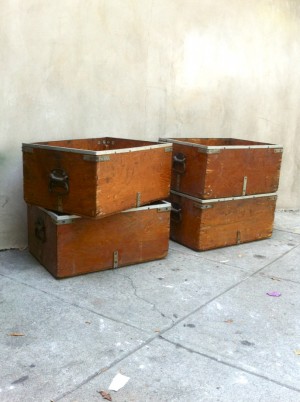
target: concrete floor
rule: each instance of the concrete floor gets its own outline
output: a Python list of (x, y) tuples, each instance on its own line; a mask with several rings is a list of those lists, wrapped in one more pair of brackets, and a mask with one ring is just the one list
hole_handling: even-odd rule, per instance
[[(119, 392), (109, 391), (114, 402), (152, 402), (255, 401), (300, 401), (300, 212), (277, 212), (274, 233), (272, 239), (206, 252), (196, 253), (171, 241), (168, 257), (163, 260), (57, 281), (26, 251), (6, 251), (0, 253), (0, 360), (0, 401), (44, 401), (83, 402), (104, 401), (98, 391), (107, 391), (111, 380), (119, 372), (131, 378)], [(281, 291), (281, 297), (272, 297), (265, 294), (272, 291)], [(25, 336), (10, 336), (14, 332)]]

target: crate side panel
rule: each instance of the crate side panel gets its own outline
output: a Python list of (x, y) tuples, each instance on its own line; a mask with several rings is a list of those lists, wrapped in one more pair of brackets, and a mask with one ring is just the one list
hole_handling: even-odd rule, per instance
[[(32, 152), (23, 152), (24, 196), (25, 202), (43, 207), (47, 209), (73, 214), (86, 215), (91, 216), (95, 215), (96, 185), (97, 180), (96, 173), (96, 164), (93, 162), (85, 161), (82, 155), (74, 153), (56, 151), (44, 149), (33, 149)], [(67, 178), (64, 182), (64, 187), (55, 186), (55, 181), (51, 181), (51, 174), (58, 171), (66, 173)]]
[(98, 162), (97, 173), (98, 180), (97, 187), (97, 216), (99, 217), (138, 206), (144, 205), (150, 202), (167, 198), (170, 191), (171, 167), (172, 152), (165, 152), (165, 148), (160, 148), (134, 152), (128, 152), (117, 154), (111, 154), (108, 161)]
[[(159, 213), (156, 210), (146, 210), (126, 213), (121, 213), (109, 216), (99, 220), (81, 219), (75, 220), (73, 223), (59, 226), (58, 245), (58, 264), (59, 268), (58, 273), (59, 277), (64, 277), (77, 275), (85, 273), (109, 269), (114, 267), (114, 259), (117, 258), (117, 267), (155, 259), (162, 258), (167, 254), (168, 249), (169, 227), (169, 212)], [(114, 255), (117, 251), (117, 257)]]
[(202, 209), (195, 207), (195, 203), (191, 200), (171, 193), (170, 197), (172, 204), (172, 208), (179, 209), (180, 211), (179, 213), (171, 212), (171, 228), (170, 233), (171, 239), (186, 246), (196, 250), (198, 249)]
[[(172, 178), (171, 185), (171, 189), (187, 194), (192, 194), (196, 197), (200, 197), (203, 195), (205, 182), (205, 176), (207, 160), (207, 155), (199, 152), (197, 148), (179, 144), (173, 144)], [(185, 158), (185, 163), (179, 163), (174, 160), (178, 155)]]
[(208, 155), (207, 168), (205, 174), (205, 190), (201, 198), (207, 199), (269, 193), (276, 192), (278, 188), (282, 153), (275, 152), (271, 149), (228, 149), (222, 150), (218, 153)]
[(30, 253), (53, 275), (57, 277), (57, 227), (49, 216), (49, 215), (39, 208), (28, 204), (27, 208), (28, 230), (28, 245)]
[(200, 250), (204, 250), (233, 245), (268, 238), (272, 235), (274, 217), (276, 202), (276, 197), (261, 197), (263, 198), (244, 199), (211, 204), (213, 207), (203, 210), (198, 248)]

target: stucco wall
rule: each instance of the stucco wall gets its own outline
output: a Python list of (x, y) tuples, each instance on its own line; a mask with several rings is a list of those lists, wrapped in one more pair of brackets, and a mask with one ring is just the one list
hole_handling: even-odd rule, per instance
[(25, 142), (110, 135), (131, 138), (155, 139), (161, 136), (214, 136), (235, 137), (284, 144), (284, 152), (278, 203), (278, 208), (300, 208), (299, 164), (297, 135), (300, 125), (300, 1), (294, 0), (127, 0), (1, 0), (0, 8), (0, 249), (26, 246), (26, 220), (22, 189), (22, 166), (21, 143)]

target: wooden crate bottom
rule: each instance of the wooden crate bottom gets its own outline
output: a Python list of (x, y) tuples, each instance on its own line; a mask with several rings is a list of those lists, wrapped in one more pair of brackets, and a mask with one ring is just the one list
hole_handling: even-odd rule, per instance
[(170, 221), (170, 214), (171, 204), (164, 202), (159, 202), (154, 205), (146, 206), (125, 211), (99, 220), (84, 218), (72, 215), (64, 215), (55, 213), (36, 206), (28, 205), (28, 228), (29, 250), (46, 269), (56, 278), (63, 278), (103, 270), (164, 258), (168, 252)]
[(172, 204), (170, 236), (172, 240), (197, 251), (202, 251), (254, 241), (269, 238), (272, 236), (275, 207), (277, 198), (276, 194), (265, 194), (261, 195), (229, 198), (208, 200), (203, 200), (177, 192), (171, 190), (171, 195), (170, 199)]

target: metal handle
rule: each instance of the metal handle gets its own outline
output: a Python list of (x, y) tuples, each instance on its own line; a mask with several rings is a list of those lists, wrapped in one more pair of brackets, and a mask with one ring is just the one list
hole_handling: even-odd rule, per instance
[(42, 218), (38, 218), (36, 222), (35, 223), (35, 234), (36, 238), (42, 242), (43, 244), (46, 240), (46, 231), (44, 222)]
[(62, 169), (55, 169), (50, 172), (49, 177), (49, 191), (61, 195), (67, 194), (69, 191), (69, 178), (66, 172)]
[(171, 220), (175, 222), (181, 222), (182, 218), (182, 210), (180, 205), (176, 203), (172, 203), (171, 214)]
[(173, 155), (173, 164), (172, 169), (176, 172), (180, 174), (181, 174), (185, 173), (186, 169), (186, 158), (184, 154), (182, 153), (178, 153)]

